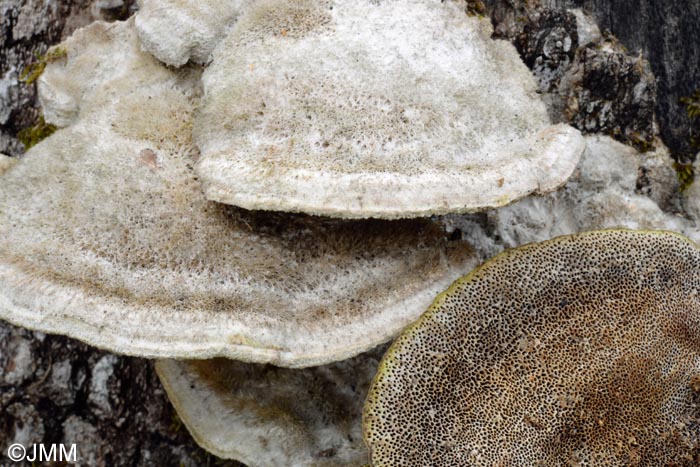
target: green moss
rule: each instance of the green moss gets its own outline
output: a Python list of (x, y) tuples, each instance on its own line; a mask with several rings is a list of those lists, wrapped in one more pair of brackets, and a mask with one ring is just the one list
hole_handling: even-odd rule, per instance
[(695, 91), (693, 95), (688, 97), (684, 97), (679, 100), (686, 105), (686, 110), (688, 115), (691, 119), (695, 119), (700, 118), (700, 89)]
[(691, 148), (700, 149), (700, 89), (697, 89), (692, 96), (680, 98), (681, 103), (685, 104), (686, 108), (686, 113), (691, 121), (691, 125), (689, 141)]
[(55, 132), (57, 127), (51, 124), (46, 123), (43, 116), (40, 116), (38, 122), (33, 126), (25, 128), (18, 133), (17, 137), (24, 146), (27, 151), (29, 149)]
[(48, 63), (54, 62), (67, 56), (67, 52), (66, 49), (60, 48), (54, 48), (43, 55), (35, 52), (36, 61), (26, 66), (20, 76), (20, 80), (28, 84), (34, 83), (41, 75), (44, 71)]
[(627, 137), (627, 142), (640, 152), (645, 153), (655, 149), (653, 141), (646, 138), (641, 134), (637, 132), (631, 132)]
[(176, 412), (172, 411), (174, 412), (171, 415), (171, 421), (170, 419), (169, 429), (171, 432), (178, 433), (180, 432), (183, 425), (182, 421)]
[(694, 180), (695, 176), (694, 168), (692, 163), (684, 163), (676, 161), (673, 165), (676, 171), (678, 179), (680, 184), (680, 188), (681, 192), (687, 190), (692, 184)]
[[(685, 105), (686, 112), (690, 120), (689, 147), (694, 150), (700, 149), (700, 88), (691, 96), (681, 98), (680, 102)], [(693, 183), (695, 176), (693, 165), (695, 158), (695, 154), (682, 154), (676, 156), (677, 162), (673, 163), (676, 170), (681, 187), (681, 191), (687, 190)]]
[(466, 0), (466, 11), (469, 16), (477, 16), (481, 17), (485, 16), (487, 11), (484, 2), (481, 0)]

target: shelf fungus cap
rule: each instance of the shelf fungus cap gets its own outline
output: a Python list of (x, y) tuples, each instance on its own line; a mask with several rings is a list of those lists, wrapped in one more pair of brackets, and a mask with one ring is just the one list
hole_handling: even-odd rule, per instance
[(81, 113), (100, 111), (111, 106), (112, 102), (124, 98), (126, 94), (138, 91), (141, 86), (151, 86), (155, 81), (167, 85), (176, 81), (178, 76), (167, 69), (149, 54), (141, 50), (141, 45), (133, 27), (134, 18), (115, 26), (104, 22), (96, 22), (87, 27), (80, 29), (60, 44), (50, 49), (47, 55), (54, 57), (38, 79), (38, 95), (44, 117), (46, 121), (59, 127), (65, 127), (78, 121)]
[(135, 25), (139, 36), (145, 49), (167, 65), (178, 67), (190, 61), (202, 64), (207, 62), (215, 46), (221, 41), (247, 4), (254, 0), (141, 0), (139, 10), (135, 17)]
[(180, 418), (200, 445), (217, 456), (242, 462), (251, 467), (300, 466), (358, 466), (368, 461), (368, 453), (362, 439), (361, 414), (364, 400), (382, 354), (386, 347), (362, 354), (351, 359), (323, 366), (300, 369), (288, 369), (223, 359), (192, 361), (160, 360), (156, 362), (156, 370)]
[[(135, 81), (136, 88), (126, 88), (107, 105), (80, 112), (79, 120), (33, 147), (20, 162), (2, 176), (0, 195), (0, 317), (21, 326), (66, 335), (115, 352), (152, 357), (179, 358), (225, 357), (288, 366), (310, 366), (345, 359), (393, 338), (428, 306), (435, 294), (472, 268), (476, 260), (468, 244), (452, 239), (438, 223), (424, 220), (354, 222), (278, 213), (250, 212), (206, 200), (192, 168), (198, 155), (191, 139), (192, 116), (198, 100), (196, 89), (179, 71), (169, 71), (173, 76), (166, 80), (154, 73), (152, 82)], [(112, 37), (136, 37), (130, 22), (91, 27), (132, 30)], [(131, 47), (131, 43), (116, 42), (112, 48)]]
[(466, 16), (462, 2), (429, 0), (362, 0), (351, 2), (332, 0), (262, 0), (249, 7), (214, 52), (212, 62), (203, 75), (205, 97), (195, 124), (195, 140), (203, 154), (197, 168), (209, 199), (252, 209), (276, 210), (348, 218), (402, 218), (475, 211), (504, 205), (529, 194), (549, 192), (563, 184), (574, 170), (585, 145), (578, 131), (566, 125), (551, 125), (544, 105), (537, 95), (533, 77), (510, 43), (491, 39), (490, 22)]
[(364, 408), (364, 434), (374, 466), (396, 465), (411, 466), (580, 465), (695, 466), (700, 459), (700, 250), (686, 238), (670, 232), (611, 230), (566, 236), (504, 252), (462, 278), (437, 298), (427, 312), (397, 339), (382, 360)]

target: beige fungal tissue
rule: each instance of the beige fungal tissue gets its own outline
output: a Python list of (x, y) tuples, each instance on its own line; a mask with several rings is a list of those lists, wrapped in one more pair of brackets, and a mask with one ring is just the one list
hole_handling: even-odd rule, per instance
[(16, 163), (16, 159), (13, 158), (0, 153), (0, 176)]
[[(700, 206), (698, 195), (692, 187), (684, 193), (684, 203), (689, 213), (689, 218), (670, 213), (668, 206), (678, 182), (669, 150), (662, 145), (655, 150), (642, 153), (607, 136), (589, 135), (585, 137), (587, 147), (574, 174), (561, 189), (543, 196), (531, 196), (501, 208), (487, 212), (486, 228), (464, 216), (449, 216), (446, 223), (467, 233), (475, 249), (484, 257), (493, 256), (501, 246), (510, 248), (529, 243), (543, 241), (557, 236), (592, 230), (621, 227), (631, 229), (654, 230), (668, 230), (678, 232), (696, 242), (700, 242), (699, 217), (694, 206)], [(646, 187), (639, 187), (640, 173), (648, 180)]]
[(219, 457), (238, 460), (251, 467), (302, 466), (326, 467), (337, 466), (356, 467), (368, 462), (368, 452), (362, 440), (361, 414), (364, 400), (386, 345), (350, 359), (322, 366), (299, 369), (284, 369), (268, 365), (250, 364), (223, 359), (196, 361), (161, 360), (156, 363), (156, 370), (178, 414), (199, 444)]
[[(171, 86), (178, 80), (178, 75), (168, 70), (149, 54), (141, 50), (141, 44), (133, 33), (133, 18), (124, 23), (110, 24), (99, 22), (78, 30), (63, 42), (53, 48), (65, 51), (65, 56), (48, 65), (38, 80), (38, 95), (44, 117), (46, 121), (59, 127), (66, 127), (78, 121), (81, 113), (86, 114), (97, 111), (104, 112), (115, 112), (114, 104), (135, 93), (141, 88), (151, 86), (155, 83), (160, 83), (164, 87)], [(155, 115), (151, 120), (157, 120)]]
[(135, 26), (142, 43), (143, 48), (168, 65), (178, 67), (190, 61), (197, 63), (207, 63), (212, 51), (248, 4), (252, 4), (254, 0), (140, 0), (139, 10), (135, 16)]
[(422, 0), (343, 1), (337, 0), (261, 0), (246, 8), (216, 50), (203, 78), (204, 96), (193, 134), (203, 156), (196, 167), (209, 199), (247, 208), (298, 212), (346, 218), (401, 218), (474, 211), (501, 206), (532, 193), (546, 193), (563, 184), (573, 171), (585, 145), (578, 131), (565, 125), (551, 125), (544, 105), (537, 95), (533, 77), (510, 43), (491, 39), (490, 22), (466, 16), (462, 2)]
[(506, 466), (696, 466), (700, 460), (700, 249), (685, 237), (669, 232), (610, 230), (567, 236), (506, 251), (482, 265), (438, 297), (426, 313), (395, 341), (382, 360), (364, 410), (364, 430), (373, 466)]
[[(21, 326), (71, 336), (114, 352), (152, 357), (189, 358), (227, 357), (294, 367), (316, 365), (348, 358), (388, 340), (419, 316), (435, 295), (472, 267), (476, 261), (468, 244), (450, 238), (438, 223), (426, 220), (352, 222), (307, 216), (248, 211), (206, 200), (194, 168), (198, 153), (190, 137), (194, 111), (199, 100), (198, 73), (194, 69), (170, 70), (142, 51), (131, 21), (113, 24), (95, 23), (67, 42), (68, 60), (49, 64), (41, 86), (55, 96), (70, 95), (73, 122), (30, 150), (1, 180), (0, 195), (0, 317)], [(96, 55), (115, 60), (113, 72), (100, 72), (106, 64), (82, 67), (80, 63), (93, 63)]]

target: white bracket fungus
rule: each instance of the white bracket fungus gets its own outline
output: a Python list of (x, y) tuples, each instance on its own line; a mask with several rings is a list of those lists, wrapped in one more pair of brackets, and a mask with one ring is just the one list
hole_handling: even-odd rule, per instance
[(348, 218), (400, 218), (469, 211), (501, 206), (531, 193), (545, 193), (562, 185), (572, 172), (585, 145), (578, 131), (565, 125), (551, 125), (544, 105), (537, 96), (533, 77), (510, 43), (491, 39), (490, 22), (466, 16), (462, 2), (429, 0), (301, 0), (297, 1), (265, 0), (249, 6), (214, 52), (212, 62), (203, 75), (204, 100), (195, 124), (195, 140), (203, 154), (196, 171), (202, 178), (208, 199), (252, 209), (280, 210)]
[(64, 57), (55, 63), (50, 63), (38, 79), (38, 95), (45, 121), (62, 128), (78, 121), (80, 112), (102, 111), (111, 108), (114, 101), (123, 98), (126, 94), (137, 91), (141, 86), (151, 86), (158, 81), (164, 86), (175, 83), (178, 76), (161, 65), (155, 58), (141, 50), (140, 44), (133, 31), (133, 18), (117, 26), (101, 22), (94, 23), (88, 27), (77, 30), (74, 34), (52, 49), (65, 51)]
[[(488, 234), (478, 226), (469, 227), (461, 225), (461, 216), (451, 216), (448, 221), (464, 231), (472, 231), (471, 241), (477, 251), (490, 250), (488, 244), (498, 237), (505, 247), (515, 247), (527, 243), (543, 241), (557, 236), (598, 229), (621, 228), (649, 230), (668, 230), (681, 233), (700, 243), (700, 234), (696, 223), (680, 216), (665, 212), (653, 197), (662, 196), (664, 189), (671, 190), (676, 177), (668, 150), (662, 146), (653, 151), (642, 153), (607, 136), (590, 135), (585, 137), (587, 147), (574, 174), (561, 189), (540, 197), (529, 197), (502, 208), (488, 212)], [(650, 188), (652, 197), (640, 193), (637, 186), (639, 173), (645, 173), (651, 178), (658, 178)]]
[(700, 249), (683, 236), (668, 232), (608, 230), (563, 237), (507, 251), (480, 266), (440, 295), (426, 313), (397, 339), (382, 360), (364, 408), (364, 431), (373, 466), (494, 466), (631, 465), (647, 467), (666, 465), (698, 465), (700, 450)]
[[(219, 356), (290, 366), (316, 365), (351, 357), (393, 337), (422, 312), (437, 292), (473, 267), (474, 259), (467, 243), (449, 240), (437, 223), (419, 220), (398, 222), (376, 221), (350, 222), (306, 216), (250, 212), (206, 200), (192, 168), (198, 155), (190, 138), (193, 112), (198, 99), (192, 71), (170, 71), (141, 51), (131, 22), (108, 25), (99, 22), (82, 31), (78, 38), (111, 37), (110, 45), (68, 42), (68, 62), (48, 64), (46, 86), (65, 70), (55, 70), (85, 60), (79, 54), (97, 54), (123, 62), (111, 64), (118, 73), (99, 74), (108, 81), (99, 84), (92, 68), (72, 67), (74, 83), (87, 82), (95, 96), (77, 106), (76, 122), (33, 147), (15, 167), (3, 175), (0, 196), (0, 318), (31, 329), (64, 334), (116, 352), (153, 357), (200, 358)], [(122, 79), (155, 64), (158, 70), (135, 80)], [(86, 91), (76, 88), (73, 96), (85, 96)]]
[(236, 20), (245, 6), (254, 0), (140, 0), (139, 9), (135, 17), (135, 25), (144, 48), (167, 65), (179, 67), (191, 60), (196, 63), (207, 63), (212, 51)]
[(156, 370), (180, 418), (200, 445), (219, 457), (238, 460), (251, 467), (304, 466), (322, 467), (341, 466), (355, 467), (368, 461), (368, 452), (363, 443), (361, 421), (362, 406), (382, 353), (387, 347), (383, 347), (347, 360), (319, 367), (292, 370), (264, 365), (249, 364), (222, 359), (198, 361), (159, 360), (156, 364)]

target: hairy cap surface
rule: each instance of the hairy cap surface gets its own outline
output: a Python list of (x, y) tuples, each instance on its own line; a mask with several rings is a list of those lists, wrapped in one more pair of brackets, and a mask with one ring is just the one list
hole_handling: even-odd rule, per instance
[(681, 235), (665, 232), (610, 230), (568, 236), (507, 251), (484, 264), (441, 294), (423, 317), (398, 338), (383, 359), (365, 405), (364, 431), (374, 465), (492, 466), (496, 465), (657, 466), (665, 465), (694, 466), (700, 459), (700, 250)]
[(86, 113), (107, 108), (116, 100), (120, 100), (141, 87), (151, 86), (155, 82), (160, 82), (164, 85), (171, 84), (176, 81), (178, 76), (161, 65), (154, 57), (142, 50), (133, 28), (134, 20), (132, 16), (127, 22), (112, 24), (99, 21), (77, 31), (63, 42), (52, 49), (55, 53), (60, 50), (59, 58), (48, 64), (45, 70), (38, 79), (38, 95), (46, 121), (59, 127), (65, 127), (79, 120), (81, 112)]
[[(348, 358), (390, 339), (420, 314), (437, 292), (471, 268), (474, 260), (468, 244), (451, 240), (438, 223), (427, 221), (344, 221), (307, 216), (246, 211), (205, 200), (193, 168), (198, 154), (189, 136), (197, 100), (196, 73), (169, 70), (165, 68), (167, 79), (155, 72), (151, 81), (110, 80), (101, 85), (113, 97), (100, 106), (81, 106), (76, 122), (36, 145), (2, 179), (0, 191), (0, 318), (26, 327), (68, 335), (117, 352), (145, 356), (203, 358), (221, 356), (288, 366), (308, 366)], [(116, 58), (126, 56), (124, 66), (140, 66), (133, 27), (131, 22), (93, 25), (116, 39), (110, 47), (131, 52), (108, 54)], [(104, 53), (104, 45), (86, 46), (82, 53)]]
[(334, 0), (261, 0), (246, 10), (213, 55), (212, 63), (203, 75), (205, 96), (195, 124), (195, 139), (203, 154), (197, 168), (209, 199), (252, 209), (280, 210), (349, 218), (375, 217), (396, 218), (471, 211), (500, 206), (531, 193), (552, 191), (570, 176), (585, 146), (579, 132), (565, 125), (551, 125), (544, 105), (537, 96), (534, 80), (510, 43), (492, 40), (489, 21), (467, 17), (461, 2), (429, 0), (361, 0), (353, 2)]
[(255, 0), (141, 0), (139, 10), (135, 17), (135, 26), (144, 48), (167, 65), (179, 67), (191, 60), (196, 63), (205, 63), (210, 59), (210, 54), (239, 16), (244, 8)]

